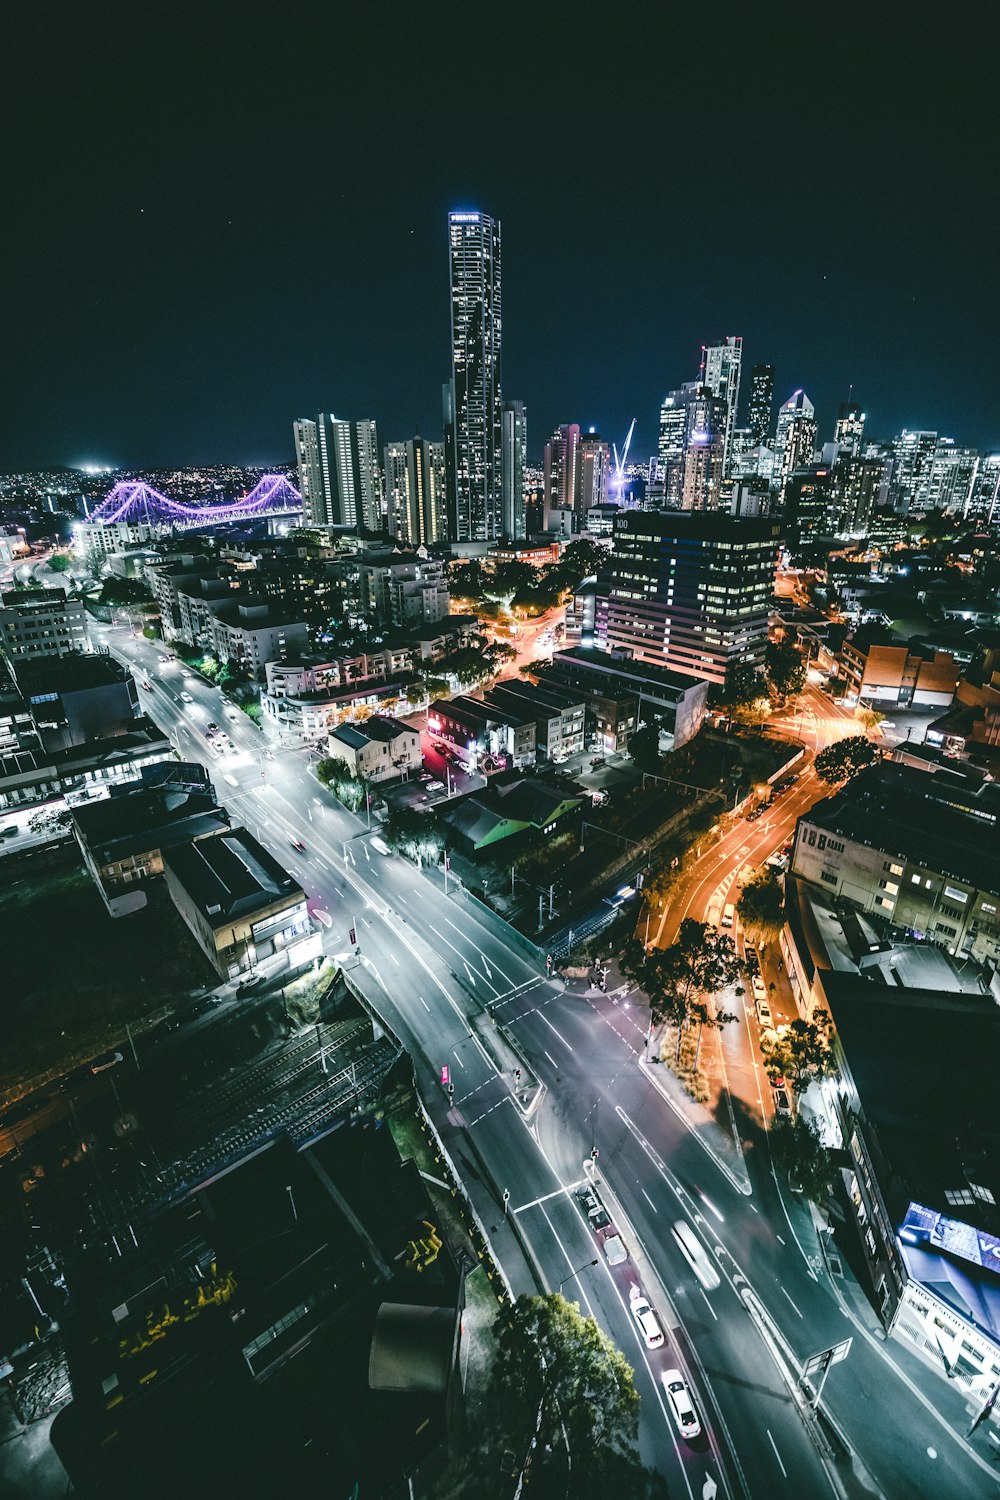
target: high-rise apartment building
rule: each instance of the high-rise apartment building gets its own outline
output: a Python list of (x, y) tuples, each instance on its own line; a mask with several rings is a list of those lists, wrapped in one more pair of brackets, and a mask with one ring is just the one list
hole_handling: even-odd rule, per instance
[(805, 467), (811, 463), (816, 441), (817, 431), (814, 406), (802, 390), (797, 390), (780, 408), (777, 420), (774, 450), (775, 454), (772, 483), (782, 498), (789, 477), (794, 470)]
[(736, 424), (740, 387), (742, 356), (742, 336), (728, 336), (722, 343), (703, 347), (700, 383), (716, 398), (726, 403), (725, 424), (723, 434), (723, 476), (728, 477), (731, 471), (732, 437)]
[(963, 519), (968, 519), (989, 527), (1000, 523), (1000, 453), (986, 453), (981, 460), (975, 482), (970, 492)]
[(979, 456), (976, 450), (957, 446), (951, 438), (939, 438), (935, 447), (920, 502), (926, 508), (964, 513), (974, 488), (979, 466)]
[(903, 429), (891, 442), (891, 462), (887, 470), (884, 492), (880, 499), (882, 503), (890, 503), (896, 512), (903, 515), (920, 507), (938, 439), (938, 433), (930, 431), (912, 431)]
[(737, 665), (759, 666), (763, 662), (773, 590), (779, 527), (771, 520), (695, 512), (685, 513), (623, 513), (615, 518), (605, 645), (608, 650), (630, 652), (635, 658), (716, 683), (724, 683), (727, 673)]
[(667, 395), (661, 407), (657, 458), (663, 485), (663, 502), (669, 508), (714, 510), (718, 508), (725, 471), (725, 446), (729, 423), (728, 402), (697, 382), (688, 382)]
[(838, 460), (832, 471), (830, 490), (831, 498), (831, 521), (836, 534), (861, 536), (865, 534), (875, 505), (878, 499), (883, 469), (882, 458), (845, 455)]
[(452, 354), (451, 411), (454, 459), (453, 489), (449, 495), (450, 533), (452, 541), (495, 540), (502, 530), (502, 388), (501, 365), (502, 329), (500, 223), (482, 212), (450, 212), (449, 217), (449, 244)]
[(592, 427), (581, 435), (577, 493), (575, 497), (575, 507), (580, 529), (585, 529), (587, 516), (592, 508), (605, 505), (608, 498), (608, 484), (610, 469), (610, 446)]
[(502, 528), (504, 537), (510, 541), (523, 539), (527, 536), (525, 497), (525, 471), (527, 450), (526, 411), (524, 404), (519, 401), (504, 402), (502, 422)]
[(712, 395), (707, 387), (701, 387), (688, 399), (680, 504), (684, 510), (718, 510), (725, 471), (726, 437), (728, 429), (728, 404), (723, 398)]
[(445, 506), (443, 444), (429, 442), (418, 436), (407, 441), (388, 444), (385, 449), (385, 478), (387, 509), (387, 528), (391, 536), (411, 547), (429, 546), (443, 539)]
[(834, 440), (838, 451), (847, 453), (853, 457), (859, 456), (862, 448), (866, 416), (857, 402), (850, 400), (840, 404), (835, 430)]
[(293, 428), (305, 524), (315, 526), (339, 526), (361, 531), (382, 531), (382, 478), (379, 463), (376, 424), (370, 419), (351, 421), (321, 412), (315, 419), (298, 419)]
[(543, 475), (545, 526), (549, 529), (553, 511), (574, 512), (578, 486), (578, 470), (580, 459), (580, 445), (581, 433), (579, 424), (571, 423), (557, 428), (546, 444), (543, 453)]
[(751, 448), (770, 447), (771, 420), (774, 386), (774, 367), (768, 364), (755, 364), (751, 372), (748, 415), (748, 424)]

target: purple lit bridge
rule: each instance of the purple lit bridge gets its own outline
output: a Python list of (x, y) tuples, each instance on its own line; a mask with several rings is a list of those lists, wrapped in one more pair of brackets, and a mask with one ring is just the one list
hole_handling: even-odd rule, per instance
[(89, 515), (89, 522), (108, 524), (120, 522), (144, 523), (155, 526), (173, 526), (181, 529), (269, 516), (301, 513), (303, 504), (301, 494), (283, 475), (265, 474), (251, 492), (237, 502), (196, 506), (173, 500), (140, 481), (119, 481)]

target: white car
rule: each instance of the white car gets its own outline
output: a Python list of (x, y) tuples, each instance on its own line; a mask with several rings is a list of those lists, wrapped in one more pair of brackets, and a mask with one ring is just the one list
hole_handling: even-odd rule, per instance
[(655, 1314), (644, 1294), (638, 1286), (633, 1284), (630, 1291), (630, 1310), (647, 1347), (658, 1348), (664, 1344), (664, 1334)]
[(669, 1369), (662, 1374), (661, 1379), (668, 1407), (682, 1437), (686, 1439), (697, 1438), (701, 1432), (701, 1425), (691, 1397), (689, 1388), (680, 1371), (676, 1369)]
[(763, 981), (759, 973), (754, 973), (751, 979), (751, 985), (753, 997), (755, 1001), (760, 1002), (767, 1000), (767, 992)]
[(371, 837), (370, 842), (371, 846), (378, 852), (384, 855), (389, 855), (391, 852), (390, 848), (382, 838), (376, 835)]
[(756, 1009), (759, 1026), (763, 1029), (773, 1029), (773, 1017), (766, 999), (758, 999), (756, 1002)]

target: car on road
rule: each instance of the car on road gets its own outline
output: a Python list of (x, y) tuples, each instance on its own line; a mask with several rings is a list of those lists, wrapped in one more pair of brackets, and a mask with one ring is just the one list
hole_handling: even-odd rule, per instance
[(661, 1380), (668, 1407), (682, 1438), (690, 1440), (699, 1436), (701, 1432), (701, 1425), (691, 1395), (690, 1390), (680, 1371), (676, 1369), (670, 1369), (662, 1373)]
[(384, 855), (388, 855), (392, 852), (386, 842), (380, 837), (376, 835), (371, 837), (370, 842), (372, 848)]
[(120, 1051), (113, 1051), (102, 1054), (90, 1063), (90, 1073), (95, 1075), (107, 1070), (123, 1062), (124, 1058)]
[(751, 975), (751, 986), (753, 997), (756, 1002), (767, 1002), (767, 992), (763, 981), (758, 971)]
[(208, 731), (213, 732), (219, 730), (219, 725), (214, 721), (210, 721), (207, 726)]
[(703, 1288), (712, 1290), (720, 1286), (720, 1277), (699, 1240), (690, 1227), (683, 1221), (677, 1221), (673, 1226), (672, 1231), (675, 1241)]
[(330, 913), (324, 908), (318, 906), (310, 907), (310, 912), (314, 920), (318, 922), (324, 927), (328, 929), (332, 926), (333, 919)]
[(758, 1023), (761, 1028), (769, 1029), (773, 1029), (773, 1019), (767, 998), (765, 998), (755, 1000)]
[(720, 925), (722, 929), (732, 929), (734, 924), (735, 908), (733, 903), (728, 903), (724, 906), (721, 918)]
[(664, 1343), (664, 1334), (656, 1316), (647, 1299), (638, 1286), (633, 1283), (629, 1295), (630, 1310), (647, 1348), (660, 1348)]
[(629, 1256), (623, 1241), (617, 1233), (604, 1236), (603, 1243), (603, 1249), (607, 1260), (610, 1265), (622, 1264)]
[(293, 850), (300, 853), (306, 852), (306, 846), (302, 840), (297, 837), (290, 837), (289, 842)]
[(181, 700), (185, 703), (190, 704), (194, 702), (192, 695), (186, 691), (181, 691), (180, 696)]
[(144, 679), (141, 683), (142, 688), (147, 691), (152, 691), (151, 683)]
[(773, 1095), (775, 1111), (776, 1116), (783, 1118), (792, 1118), (792, 1113), (791, 1102), (788, 1094), (784, 1088), (774, 1088)]
[(426, 782), (426, 790), (429, 792), (435, 792), (445, 790), (445, 784), (439, 780), (433, 779), (428, 779)]
[(223, 779), (232, 787), (238, 787), (239, 783), (238, 779), (226, 771), (223, 775)]
[(249, 976), (238, 985), (236, 993), (239, 995), (249, 992), (261, 986), (264, 982), (264, 976), (257, 971)]
[(17, 836), (19, 832), (17, 825), (10, 825), (0, 830), (0, 839), (9, 839)]
[(770, 802), (763, 802), (758, 804), (749, 811), (746, 817), (746, 822), (754, 822), (761, 818), (768, 811), (770, 806)]

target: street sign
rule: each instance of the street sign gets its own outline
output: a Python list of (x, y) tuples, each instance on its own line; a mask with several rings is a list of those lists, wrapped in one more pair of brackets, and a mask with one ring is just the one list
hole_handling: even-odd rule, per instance
[(357, 943), (356, 930), (353, 926), (349, 931), (349, 938), (350, 946), (354, 947)]
[(448, 1065), (442, 1065), (441, 1070), (441, 1083), (443, 1087), (447, 1087), (450, 1081), (450, 1070)]
[(803, 1368), (803, 1378), (807, 1378), (814, 1374), (825, 1370), (833, 1365), (846, 1359), (851, 1348), (853, 1340), (851, 1336), (843, 1341), (810, 1357), (806, 1362)]

